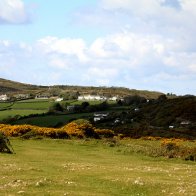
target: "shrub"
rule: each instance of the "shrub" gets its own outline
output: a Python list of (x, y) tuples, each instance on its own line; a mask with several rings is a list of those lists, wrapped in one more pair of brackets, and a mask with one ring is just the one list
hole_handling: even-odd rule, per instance
[(119, 143), (119, 142), (117, 138), (108, 138), (106, 139), (105, 139), (104, 143), (110, 147), (114, 147), (120, 144)]
[(95, 132), (101, 137), (103, 137), (110, 138), (114, 136), (114, 132), (112, 130), (108, 129), (95, 129)]
[(196, 147), (192, 148), (188, 147), (190, 148), (187, 147), (185, 148), (183, 148), (180, 153), (180, 157), (181, 157), (185, 160), (196, 161)]
[(163, 147), (168, 151), (174, 150), (178, 150), (179, 148), (179, 143), (176, 142), (178, 141), (173, 140), (173, 141), (169, 139), (166, 139), (161, 142), (161, 146)]
[(87, 120), (81, 119), (73, 121), (70, 123), (69, 123), (63, 127), (61, 128), (64, 130), (71, 136), (77, 137), (80, 138), (90, 137), (93, 138), (99, 138), (98, 134), (94, 131), (95, 129), (91, 123)]
[(5, 153), (11, 153), (12, 155), (13, 151), (13, 150), (10, 143), (8, 138), (2, 133), (0, 131), (0, 152)]
[(29, 139), (37, 137), (37, 133), (34, 131), (30, 131), (21, 136), (22, 139)]
[(43, 136), (53, 138), (69, 138), (69, 136), (66, 132), (65, 130), (52, 128), (40, 127), (28, 125), (8, 125), (0, 124), (0, 132), (1, 132), (7, 136), (12, 136), (16, 137), (20, 136), (25, 139), (29, 139), (36, 136)]

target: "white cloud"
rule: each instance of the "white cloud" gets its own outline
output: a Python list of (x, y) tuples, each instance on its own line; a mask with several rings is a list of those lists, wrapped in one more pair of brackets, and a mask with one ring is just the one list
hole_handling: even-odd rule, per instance
[[(76, 39), (52, 37), (45, 37), (35, 42), (35, 44), (30, 45), (23, 43), (14, 43), (4, 40), (0, 41), (0, 64), (1, 74), (8, 75), (6, 65), (9, 65), (9, 74), (17, 74), (20, 78), (23, 71), (27, 74), (23, 78), (29, 79), (28, 75), (32, 76), (37, 74), (37, 80), (44, 84), (49, 83), (91, 85), (111, 85), (124, 86), (132, 88), (158, 90), (173, 92), (185, 92), (184, 88), (189, 82), (192, 86), (196, 85), (195, 77), (196, 65), (195, 67), (196, 57), (196, 52), (191, 52), (185, 47), (184, 42), (178, 42), (174, 39), (155, 34), (147, 35), (126, 31), (97, 38), (91, 44), (87, 45), (83, 39)], [(196, 93), (193, 88), (188, 87), (192, 93)], [(182, 85), (182, 80), (185, 83)], [(33, 81), (29, 83), (35, 83)]]
[(72, 55), (78, 58), (79, 61), (84, 62), (88, 60), (86, 54), (85, 55), (86, 45), (83, 39), (72, 39), (68, 38), (60, 39), (56, 37), (51, 37), (49, 36), (42, 39), (38, 40), (37, 45), (39, 49), (46, 54), (55, 53), (63, 54), (67, 55), (72, 56)]
[(13, 24), (17, 24), (29, 22), (29, 18), (30, 19), (24, 4), (22, 0), (1, 0), (0, 3), (0, 24), (9, 23)]
[(109, 10), (113, 9), (122, 10), (127, 10), (131, 11), (135, 14), (145, 15), (148, 14), (152, 15), (157, 13), (160, 6), (160, 1), (158, 0), (141, 0), (137, 1), (133, 0), (122, 0), (124, 1), (116, 0), (102, 0), (103, 6), (105, 9), (109, 9)]
[[(24, 42), (18, 43), (14, 43), (8, 40), (0, 40), (0, 63), (1, 77), (4, 76), (16, 75), (16, 80), (25, 79), (31, 83), (47, 84), (48, 83), (90, 85), (114, 85), (142, 89), (160, 90), (165, 92), (184, 93), (188, 90), (192, 93), (196, 94), (195, 88), (196, 84), (196, 38), (195, 40), (196, 28), (195, 22), (196, 16), (196, 0), (106, 0), (102, 0), (98, 7), (93, 10), (85, 9), (76, 11), (75, 19), (76, 25), (80, 25), (84, 24), (87, 31), (93, 26), (93, 31), (108, 33), (100, 33), (98, 37), (91, 35), (95, 39), (92, 41), (87, 41), (81, 38), (58, 37), (50, 36), (41, 38), (30, 45)], [(28, 20), (28, 16), (25, 5), (22, 0), (0, 0), (0, 23), (23, 23)]]
[(195, 15), (196, 15), (196, 1), (194, 0), (179, 0), (181, 4), (183, 10), (190, 12)]

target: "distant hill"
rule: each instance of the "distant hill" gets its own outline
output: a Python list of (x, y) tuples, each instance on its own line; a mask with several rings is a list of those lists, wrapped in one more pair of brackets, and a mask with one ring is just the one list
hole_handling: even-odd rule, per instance
[(41, 86), (29, 84), (26, 84), (0, 78), (0, 94), (4, 94), (5, 93), (9, 94), (26, 93), (36, 94), (39, 93), (48, 93), (53, 89), (57, 89), (60, 94), (68, 92), (78, 92), (81, 94), (93, 94), (112, 95), (110, 96), (117, 95), (121, 96), (132, 95), (136, 95), (151, 99), (155, 99), (164, 93), (161, 93), (161, 92), (142, 90), (130, 89), (122, 87), (103, 87), (83, 86), (73, 86), (63, 85), (45, 86)]
[(18, 82), (13, 81), (0, 78), (0, 93), (19, 93), (23, 92), (26, 93), (30, 92), (39, 91), (45, 89), (47, 88), (43, 86), (32, 85), (30, 84), (26, 84)]

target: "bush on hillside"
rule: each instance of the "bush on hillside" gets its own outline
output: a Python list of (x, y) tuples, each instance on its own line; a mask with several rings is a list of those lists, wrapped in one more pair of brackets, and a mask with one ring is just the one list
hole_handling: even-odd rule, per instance
[(91, 138), (96, 138), (98, 139), (99, 137), (97, 133), (95, 132), (95, 128), (93, 126), (88, 120), (83, 119), (80, 119), (73, 121), (70, 123), (69, 123), (63, 127), (61, 128), (64, 130), (71, 136), (72, 136), (80, 138), (86, 138), (84, 137)]
[(59, 129), (52, 128), (42, 127), (27, 125), (10, 125), (0, 124), (0, 132), (7, 136), (19, 137), (17, 136), (19, 136), (25, 139), (29, 139), (34, 137), (37, 136), (41, 136), (53, 138), (60, 138), (64, 139), (65, 138), (69, 138), (69, 135), (63, 130), (59, 128)]
[(101, 137), (110, 138), (114, 136), (114, 132), (112, 130), (108, 129), (95, 129), (95, 132)]
[(9, 140), (4, 134), (0, 132), (0, 152), (4, 153), (8, 153), (12, 154), (13, 153), (13, 149), (12, 148)]

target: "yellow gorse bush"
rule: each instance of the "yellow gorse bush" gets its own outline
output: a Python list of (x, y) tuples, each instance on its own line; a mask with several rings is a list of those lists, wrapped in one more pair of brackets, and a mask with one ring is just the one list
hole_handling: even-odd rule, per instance
[(80, 119), (75, 121), (74, 121), (68, 124), (61, 128), (64, 130), (71, 136), (82, 138), (87, 137), (94, 137), (96, 136), (95, 127), (93, 127), (93, 126), (89, 121)]
[(68, 135), (77, 137), (82, 138), (84, 137), (84, 132), (82, 127), (77, 124), (73, 122), (72, 122), (68, 124), (61, 129), (65, 130), (68, 134)]
[(0, 132), (4, 133), (7, 136), (14, 136), (12, 137), (24, 136), (27, 134), (35, 136), (35, 135), (48, 137), (53, 138), (67, 138), (71, 136), (79, 138), (91, 137), (94, 138), (99, 138), (99, 134), (102, 137), (108, 137), (108, 136), (112, 137), (114, 134), (112, 130), (104, 129), (96, 129), (90, 122), (86, 120), (80, 119), (67, 124), (61, 128), (53, 128), (41, 127), (29, 125), (14, 125), (0, 124)]
[[(59, 132), (62, 135), (63, 130), (61, 129), (50, 128), (34, 126), (30, 125), (10, 125), (0, 124), (0, 131), (4, 133), (7, 136), (15, 136), (13, 137), (21, 136), (29, 132), (33, 132), (37, 135), (39, 135), (49, 137), (54, 137), (58, 136)], [(65, 132), (64, 132), (65, 134), (67, 133)]]

